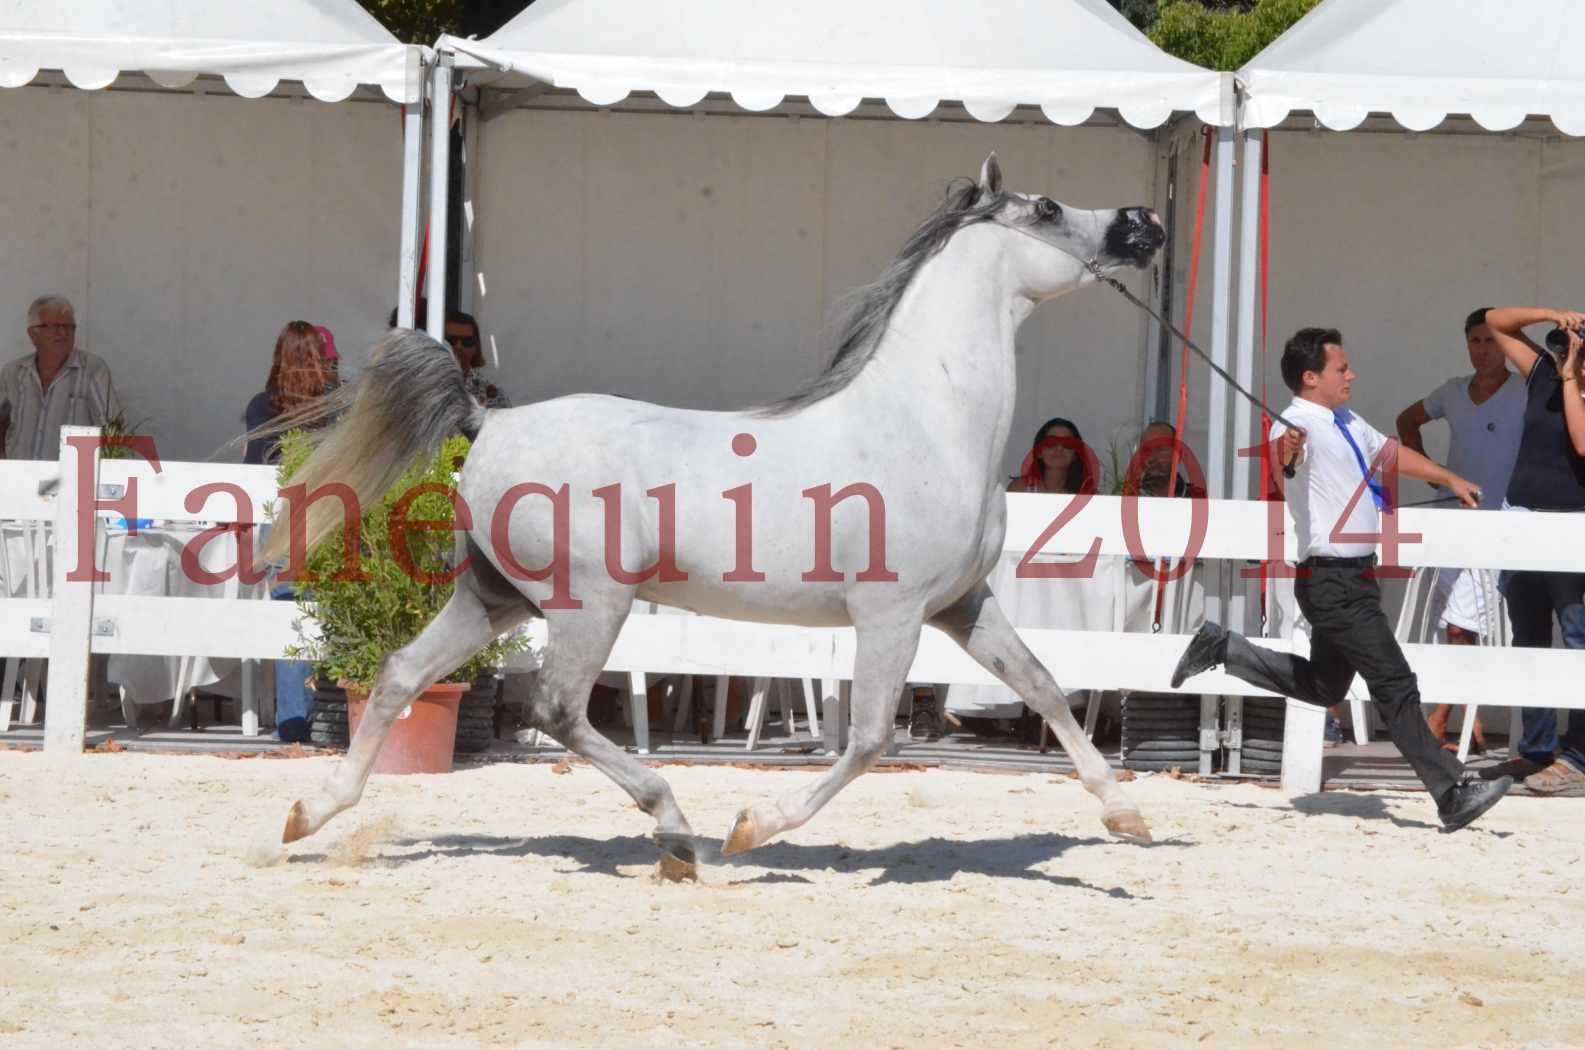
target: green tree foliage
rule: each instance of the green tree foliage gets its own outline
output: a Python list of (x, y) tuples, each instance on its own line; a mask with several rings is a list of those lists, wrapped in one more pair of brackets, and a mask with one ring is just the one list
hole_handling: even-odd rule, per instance
[[(1148, 31), (1159, 17), (1158, 8), (1173, 0), (1107, 0), (1111, 5), (1140, 30)], [(1213, 11), (1229, 11), (1248, 12), (1255, 4), (1256, 0), (1197, 0), (1200, 6)]]
[(1112, 6), (1140, 30), (1148, 30), (1157, 17), (1157, 7), (1156, 0), (1109, 0)]
[(1257, 0), (1252, 6), (1228, 5), (1216, 10), (1196, 0), (1162, 0), (1148, 34), (1156, 44), (1169, 54), (1211, 69), (1230, 71), (1241, 67), (1318, 4), (1321, 0)]
[(455, 32), (460, 28), (466, 0), (360, 0), (361, 4), (403, 43), (433, 44), (442, 33)]

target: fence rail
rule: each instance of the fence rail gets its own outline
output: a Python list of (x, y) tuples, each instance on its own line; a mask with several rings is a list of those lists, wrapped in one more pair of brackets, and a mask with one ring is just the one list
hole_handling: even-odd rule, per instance
[[(91, 582), (71, 579), (81, 521), (103, 513), (178, 521), (261, 522), (276, 492), (273, 468), (224, 464), (100, 460), (65, 441), (59, 463), (0, 461), (0, 518), (51, 521), (55, 540), (51, 594), (0, 600), (0, 656), (52, 660), (45, 747), (52, 750), (82, 750), (89, 653), (148, 653), (273, 659), (297, 639), (298, 610), (288, 602), (132, 597), (95, 594)], [(1291, 558), (1294, 541), (1264, 502), (1167, 499), (1008, 494), (1005, 551), (1080, 556), (1088, 554), (1231, 560), (1248, 566), (1281, 552)], [(606, 668), (612, 671), (851, 679), (854, 645), (852, 630), (778, 626), (693, 616), (635, 615), (622, 630)], [(1413, 508), (1397, 513), (1399, 564), (1585, 572), (1585, 515), (1484, 513)], [(1585, 653), (1425, 645), (1405, 646), (1426, 701), (1584, 708)], [(1185, 635), (1028, 629), (1019, 632), (1066, 688), (1171, 691), (1168, 680)], [(994, 679), (943, 635), (927, 627), (909, 679), (967, 685), (994, 684)], [(1290, 734), (1301, 786), (1319, 778), (1319, 720), (1296, 716), (1290, 703)], [(1196, 679), (1187, 695), (1256, 696), (1261, 692), (1218, 671)], [(78, 505), (84, 491), (116, 506), (111, 511)], [(228, 487), (199, 500), (192, 494), (215, 484)], [(83, 470), (90, 484), (60, 484)], [(67, 436), (94, 436), (91, 428), (67, 428)], [(1283, 639), (1260, 642), (1280, 650), (1293, 644)], [(1041, 580), (1036, 585), (1061, 587), (1062, 580)]]

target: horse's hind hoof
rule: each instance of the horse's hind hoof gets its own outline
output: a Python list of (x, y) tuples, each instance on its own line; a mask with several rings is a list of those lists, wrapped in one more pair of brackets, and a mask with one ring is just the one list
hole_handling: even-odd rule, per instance
[(1108, 831), (1114, 836), (1123, 840), (1141, 844), (1149, 844), (1153, 840), (1148, 826), (1140, 813), (1135, 810), (1123, 810), (1103, 816), (1103, 822)]
[(689, 836), (668, 833), (655, 835), (661, 850), (656, 872), (658, 880), (671, 882), (698, 881), (696, 852)]
[(288, 815), (281, 839), (283, 844), (288, 844), (304, 838), (311, 834), (313, 830), (310, 826), (304, 803), (300, 800), (294, 803)]
[(739, 812), (722, 848), (722, 856), (728, 856), (755, 848), (769, 838), (769, 834), (762, 833), (761, 826), (750, 809), (744, 809)]

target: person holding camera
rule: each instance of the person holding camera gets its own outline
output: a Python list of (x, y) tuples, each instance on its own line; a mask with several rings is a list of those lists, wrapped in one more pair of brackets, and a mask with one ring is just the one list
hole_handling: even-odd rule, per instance
[(1355, 377), (1337, 329), (1305, 328), (1286, 342), (1280, 365), (1283, 379), (1296, 396), (1283, 415), (1293, 426), (1274, 421), (1269, 435), (1286, 478), (1285, 494), (1300, 557), (1294, 595), (1311, 631), (1310, 658), (1257, 646), (1209, 621), (1191, 638), (1171, 677), (1174, 690), (1188, 678), (1223, 663), (1229, 674), (1265, 690), (1326, 708), (1342, 701), (1356, 672), (1362, 675), (1397, 747), (1433, 797), (1444, 831), (1461, 829), (1491, 808), (1514, 783), (1508, 776), (1486, 781), (1466, 774), (1463, 765), (1434, 738), (1421, 712), (1417, 682), (1383, 609), (1374, 566), (1382, 513), (1393, 513), (1390, 494), (1374, 476), (1375, 470), (1390, 471), (1395, 450), (1397, 469), (1410, 476), (1445, 487), (1467, 507), (1479, 505), (1477, 486), (1414, 451), (1390, 441), (1347, 407)]
[[(1526, 380), (1527, 399), (1520, 445), (1504, 508), (1540, 512), (1585, 512), (1585, 402), (1580, 330), (1585, 329), (1585, 313), (1523, 306), (1488, 310), (1485, 319), (1507, 358)], [(1525, 787), (1536, 794), (1585, 797), (1585, 717), (1574, 717), (1566, 738), (1559, 740), (1554, 709), (1522, 708), (1523, 735), (1507, 761), (1482, 772), (1482, 776), (1523, 778)], [(1585, 573), (1505, 572), (1502, 587), (1517, 647), (1549, 648), (1555, 616), (1567, 648), (1585, 650)], [(1553, 324), (1544, 349), (1526, 336), (1524, 329), (1539, 324)]]
[[(1464, 339), (1473, 373), (1447, 380), (1424, 398), (1406, 407), (1396, 419), (1396, 429), (1403, 446), (1424, 454), (1422, 427), (1433, 420), (1446, 420), (1450, 431), (1448, 469), (1473, 480), (1481, 490), (1481, 509), (1500, 510), (1511, 477), (1524, 424), (1526, 391), (1523, 379), (1508, 369), (1507, 359), (1485, 319), (1486, 307), (1471, 312), (1464, 320)], [(1496, 604), (1490, 608), (1473, 569), (1442, 568), (1435, 577), (1435, 612), (1448, 644), (1477, 645), (1495, 630)], [(1443, 740), (1453, 705), (1440, 703), (1428, 719), (1433, 734)], [(1473, 729), (1476, 748), (1484, 751), (1484, 729), (1477, 715)]]

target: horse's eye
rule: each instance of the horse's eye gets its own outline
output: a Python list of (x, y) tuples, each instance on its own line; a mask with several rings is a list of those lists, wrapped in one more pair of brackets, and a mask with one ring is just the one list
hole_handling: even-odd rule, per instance
[(1061, 215), (1062, 209), (1058, 203), (1046, 197), (1037, 198), (1035, 207), (1037, 218), (1044, 221), (1054, 220)]

